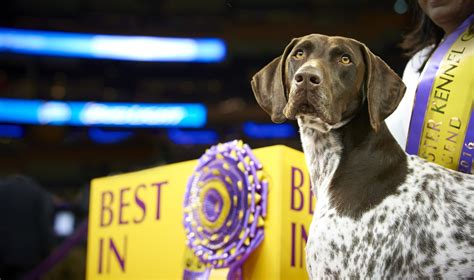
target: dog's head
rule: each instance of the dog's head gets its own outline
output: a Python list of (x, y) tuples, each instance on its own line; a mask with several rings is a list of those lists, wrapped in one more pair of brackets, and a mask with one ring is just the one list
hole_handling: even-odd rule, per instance
[(321, 131), (327, 131), (352, 118), (367, 100), (371, 126), (377, 131), (380, 125), (397, 107), (405, 91), (405, 86), (401, 80), (379, 57), (374, 55), (364, 44), (352, 39), (340, 37), (332, 37), (316, 34), (312, 34), (299, 38), (293, 39), (281, 56), (275, 59), (254, 75), (251, 84), (258, 103), (271, 117), (274, 122), (279, 123), (298, 117), (302, 117), (310, 121)]

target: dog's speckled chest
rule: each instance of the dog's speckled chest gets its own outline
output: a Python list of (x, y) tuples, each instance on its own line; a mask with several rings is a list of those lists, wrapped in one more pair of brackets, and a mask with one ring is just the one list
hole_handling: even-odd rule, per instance
[(448, 171), (416, 157), (408, 156), (408, 174), (404, 183), (399, 186), (394, 194), (388, 196), (380, 203), (366, 212), (359, 218), (342, 216), (331, 203), (329, 196), (331, 186), (326, 177), (333, 175), (339, 161), (341, 147), (334, 136), (324, 135), (314, 138), (317, 132), (307, 127), (300, 121), (303, 146), (312, 178), (312, 182), (318, 194), (318, 200), (309, 233), (307, 248), (307, 267), (311, 278), (369, 278), (438, 276), (451, 277), (472, 276), (474, 262), (472, 253), (474, 244), (473, 234), (474, 224), (469, 214), (474, 212), (474, 206), (470, 202), (474, 189), (474, 177)]

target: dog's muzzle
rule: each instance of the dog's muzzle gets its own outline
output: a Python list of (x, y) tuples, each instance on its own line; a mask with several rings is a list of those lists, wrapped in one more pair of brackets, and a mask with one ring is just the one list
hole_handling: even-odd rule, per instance
[(283, 114), (289, 119), (295, 119), (298, 114), (304, 114), (308, 115), (313, 114), (317, 112), (316, 105), (311, 103), (308, 99), (308, 96), (313, 95), (319, 95), (320, 87), (323, 83), (322, 73), (315, 67), (311, 65), (301, 67), (295, 74), (292, 83), (291, 90), (288, 103), (284, 109)]
[(304, 66), (297, 71), (294, 76), (293, 81), (298, 90), (307, 91), (312, 91), (317, 90), (323, 82), (322, 77), (322, 73), (316, 67), (312, 66)]

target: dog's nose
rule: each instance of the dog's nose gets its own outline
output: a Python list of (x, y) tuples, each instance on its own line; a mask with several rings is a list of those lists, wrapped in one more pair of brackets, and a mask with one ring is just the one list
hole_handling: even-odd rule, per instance
[(302, 71), (298, 71), (295, 76), (294, 79), (297, 85), (301, 85), (305, 84), (308, 86), (318, 86), (322, 81), (321, 76), (313, 69), (306, 69)]

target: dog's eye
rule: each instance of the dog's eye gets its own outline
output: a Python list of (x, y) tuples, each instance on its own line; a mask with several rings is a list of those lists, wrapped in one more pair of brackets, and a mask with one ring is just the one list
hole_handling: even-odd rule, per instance
[(302, 59), (304, 57), (304, 53), (303, 50), (300, 49), (296, 51), (293, 56), (297, 59)]
[(348, 55), (344, 55), (340, 58), (339, 62), (343, 64), (350, 64), (352, 62), (350, 57)]

